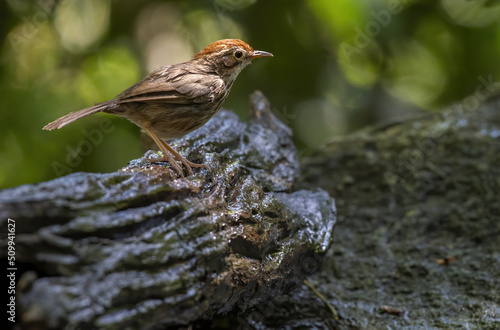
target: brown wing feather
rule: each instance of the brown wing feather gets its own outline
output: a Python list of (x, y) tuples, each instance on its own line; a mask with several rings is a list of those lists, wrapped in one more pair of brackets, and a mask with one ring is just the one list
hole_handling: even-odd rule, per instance
[[(137, 102), (183, 104), (212, 102), (216, 96), (214, 90), (219, 88), (221, 82), (219, 77), (213, 72), (207, 72), (206, 66), (201, 65), (191, 62), (189, 64), (185, 63), (162, 67), (154, 71), (148, 76), (123, 92), (116, 97), (117, 103), (124, 103)], [(217, 88), (211, 87), (215, 83)]]
[[(142, 80), (125, 90), (116, 97), (117, 100), (123, 101), (127, 99), (135, 96), (139, 96), (150, 93), (154, 93), (159, 91), (158, 86), (164, 84), (167, 80), (164, 73), (169, 71), (172, 66), (165, 66), (160, 68), (159, 68), (151, 73), (146, 77)], [(163, 86), (165, 92), (168, 90)], [(163, 78), (164, 81), (159, 81)]]

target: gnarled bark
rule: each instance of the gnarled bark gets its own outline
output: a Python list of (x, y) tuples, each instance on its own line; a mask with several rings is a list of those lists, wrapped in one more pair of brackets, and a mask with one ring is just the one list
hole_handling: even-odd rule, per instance
[(117, 172), (105, 174), (75, 173), (52, 181), (17, 187), (0, 192), (0, 219), (16, 218), (16, 250), (18, 261), (34, 265), (43, 276), (37, 278), (28, 272), (20, 282), (18, 298), (22, 308), (22, 320), (25, 327), (122, 329), (127, 328), (146, 329), (180, 325), (234, 311), (242, 311), (272, 297), (287, 293), (314, 271), (330, 244), (335, 220), (335, 209), (332, 199), (322, 190), (288, 192), (299, 174), (298, 161), (290, 130), (272, 115), (269, 104), (259, 92), (252, 96), (252, 111), (248, 123), (244, 124), (232, 112), (222, 111), (205, 126), (175, 143), (175, 147), (191, 160), (207, 164), (210, 168), (198, 170), (194, 175), (180, 179), (165, 165), (150, 165), (145, 159), (157, 156), (150, 152)]

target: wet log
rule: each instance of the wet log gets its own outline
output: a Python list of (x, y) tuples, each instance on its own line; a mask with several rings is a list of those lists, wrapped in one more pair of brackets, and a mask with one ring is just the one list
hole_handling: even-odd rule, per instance
[[(15, 220), (16, 261), (35, 268), (23, 275), (17, 286), (18, 319), (24, 328), (135, 329), (150, 329), (182, 326), (200, 320), (243, 311), (273, 297), (288, 293), (319, 267), (319, 263), (332, 241), (332, 233), (335, 222), (334, 202), (326, 192), (318, 189), (290, 191), (299, 173), (299, 164), (290, 129), (272, 115), (268, 101), (258, 92), (252, 96), (252, 105), (248, 122), (243, 124), (233, 112), (222, 111), (202, 128), (175, 142), (174, 147), (192, 161), (206, 163), (209, 169), (196, 169), (194, 175), (179, 179), (167, 164), (149, 164), (145, 158), (156, 158), (157, 154), (151, 151), (115, 173), (75, 173), (50, 181), (7, 189), (0, 192), (0, 217), (2, 232), (7, 232), (7, 217)], [(4, 236), (1, 241), (4, 258), (8, 239)]]
[(339, 216), (334, 235), (334, 244), (325, 257), (321, 270), (308, 279), (338, 311), (339, 321), (334, 320), (325, 305), (304, 286), (287, 295), (266, 301), (264, 310), (256, 308), (239, 315), (233, 324), (244, 324), (247, 328), (326, 329), (395, 329), (452, 328), (497, 329), (500, 319), (500, 98), (494, 97), (472, 108), (470, 98), (456, 104), (442, 113), (371, 128), (334, 140), (301, 160), (302, 171), (296, 189), (323, 188), (335, 198)]

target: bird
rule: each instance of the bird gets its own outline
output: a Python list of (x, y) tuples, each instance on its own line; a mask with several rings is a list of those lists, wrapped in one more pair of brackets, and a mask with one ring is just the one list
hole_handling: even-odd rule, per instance
[(223, 39), (210, 44), (194, 55), (191, 60), (176, 64), (161, 67), (155, 70), (139, 82), (117, 95), (114, 99), (96, 104), (90, 107), (75, 111), (59, 118), (43, 127), (44, 130), (49, 130), (59, 129), (78, 119), (100, 112), (108, 113), (124, 117), (144, 130), (154, 141), (162, 153), (163, 157), (147, 160), (152, 163), (159, 162), (168, 162), (181, 177), (185, 177), (179, 162), (185, 166), (189, 174), (192, 175), (192, 168), (208, 167), (204, 164), (196, 164), (189, 161), (165, 142), (180, 137), (202, 126), (217, 113), (228, 96), (232, 86), (239, 73), (256, 58), (274, 57), (270, 52), (255, 50), (249, 45), (240, 39)]

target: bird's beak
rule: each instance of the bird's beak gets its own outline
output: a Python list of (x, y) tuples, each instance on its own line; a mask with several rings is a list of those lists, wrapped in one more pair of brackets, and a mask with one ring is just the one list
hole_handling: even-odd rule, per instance
[(273, 57), (273, 54), (272, 54), (268, 52), (255, 50), (250, 57), (253, 59), (254, 58), (269, 57)]

